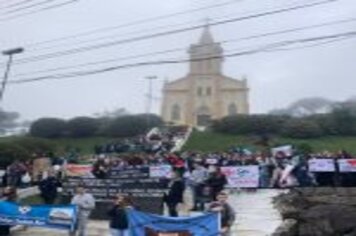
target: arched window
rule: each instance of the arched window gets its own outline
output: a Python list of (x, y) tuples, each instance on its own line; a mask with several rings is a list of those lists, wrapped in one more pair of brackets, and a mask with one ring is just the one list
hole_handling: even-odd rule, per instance
[(212, 92), (211, 87), (207, 87), (206, 90), (206, 95), (209, 96), (210, 96)]
[(233, 103), (231, 103), (228, 107), (228, 114), (229, 116), (234, 115), (238, 114), (237, 113), (237, 106)]
[(198, 87), (197, 91), (197, 95), (200, 96), (202, 96), (203, 91), (202, 87)]
[(179, 105), (178, 104), (174, 104), (176, 105), (173, 105), (171, 112), (171, 120), (172, 120), (176, 121), (181, 119), (181, 110)]

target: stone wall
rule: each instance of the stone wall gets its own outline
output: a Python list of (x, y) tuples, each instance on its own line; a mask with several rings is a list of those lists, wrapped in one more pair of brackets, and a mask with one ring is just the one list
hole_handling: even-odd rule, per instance
[(299, 188), (291, 190), (287, 193), (280, 195), (274, 199), (275, 206), (280, 212), (284, 221), (272, 236), (356, 236), (356, 188), (334, 188), (326, 187), (324, 188)]

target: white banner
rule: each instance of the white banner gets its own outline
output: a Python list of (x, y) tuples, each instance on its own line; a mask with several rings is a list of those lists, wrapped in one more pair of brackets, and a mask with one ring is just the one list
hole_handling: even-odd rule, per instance
[(309, 171), (312, 172), (333, 172), (335, 171), (335, 167), (334, 160), (332, 159), (312, 159), (308, 161)]
[(341, 172), (356, 172), (356, 159), (340, 159), (338, 160), (339, 170)]
[(171, 178), (172, 168), (170, 165), (159, 165), (157, 166), (150, 166), (149, 174), (150, 178)]
[(250, 165), (252, 166), (248, 166), (226, 167), (221, 167), (221, 171), (226, 175), (228, 182), (228, 187), (239, 188), (257, 188), (259, 185), (259, 167), (256, 165)]

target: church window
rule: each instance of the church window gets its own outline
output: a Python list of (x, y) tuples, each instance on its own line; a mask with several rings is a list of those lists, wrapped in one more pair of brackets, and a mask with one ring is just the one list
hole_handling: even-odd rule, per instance
[(171, 112), (171, 119), (175, 121), (176, 121), (181, 119), (181, 110), (179, 105), (178, 104), (174, 104), (176, 105), (173, 105)]
[(209, 96), (210, 96), (212, 91), (211, 88), (212, 87), (207, 87), (206, 91), (206, 95)]
[(238, 114), (237, 113), (237, 106), (233, 103), (231, 103), (228, 107), (228, 115), (230, 116)]
[(200, 96), (202, 96), (203, 92), (203, 91), (202, 87), (198, 87), (197, 91), (197, 95)]

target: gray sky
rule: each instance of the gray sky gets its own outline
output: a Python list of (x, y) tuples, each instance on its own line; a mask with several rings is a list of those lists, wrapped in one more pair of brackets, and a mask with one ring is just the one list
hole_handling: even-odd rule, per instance
[[(105, 27), (115, 26), (140, 20), (230, 1), (223, 0), (82, 0), (73, 4), (6, 21), (9, 0), (0, 0), (0, 50), (25, 45), (26, 52), (15, 57), (15, 61), (35, 56), (79, 47), (128, 38), (204, 23), (204, 19), (209, 18), (213, 21), (221, 19), (247, 15), (279, 8), (314, 2), (319, 0), (236, 0), (236, 3), (190, 14), (153, 21), (67, 40), (54, 42), (50, 44), (30, 45), (35, 43), (81, 33)], [(355, 65), (356, 61), (356, 37), (342, 41), (311, 48), (296, 49), (299, 45), (287, 46), (295, 49), (264, 53), (226, 59), (224, 69), (226, 74), (235, 78), (246, 76), (251, 89), (250, 102), (253, 113), (266, 112), (275, 108), (281, 108), (300, 98), (320, 96), (334, 100), (343, 100), (356, 95)], [(185, 75), (188, 68), (187, 64), (140, 67), (69, 79), (44, 81), (25, 84), (8, 86), (3, 103), (4, 109), (19, 112), (23, 119), (33, 119), (41, 117), (70, 117), (87, 115), (123, 107), (133, 113), (141, 113), (145, 112), (147, 84), (145, 76), (156, 75), (159, 79), (154, 81), (154, 112), (159, 112), (162, 85), (164, 79), (173, 80)], [(94, 69), (123, 64), (164, 59), (187, 59), (187, 49), (171, 53), (126, 60), (68, 70), (36, 74), (32, 72), (58, 67), (118, 58), (177, 48), (187, 48), (198, 40), (202, 30), (188, 32), (91, 51), (24, 64), (14, 64), (10, 80), (22, 79), (66, 72)], [(276, 15), (212, 27), (216, 42), (274, 31), (345, 19), (356, 16), (356, 0), (340, 0), (329, 4)], [(356, 30), (356, 20), (354, 22), (270, 37), (223, 44), (224, 51), (244, 50), (279, 41), (324, 35)], [(1, 56), (0, 64), (6, 63), (6, 57)], [(18, 77), (22, 73), (30, 73), (26, 76)], [(11, 0), (18, 3), (22, 0)]]

